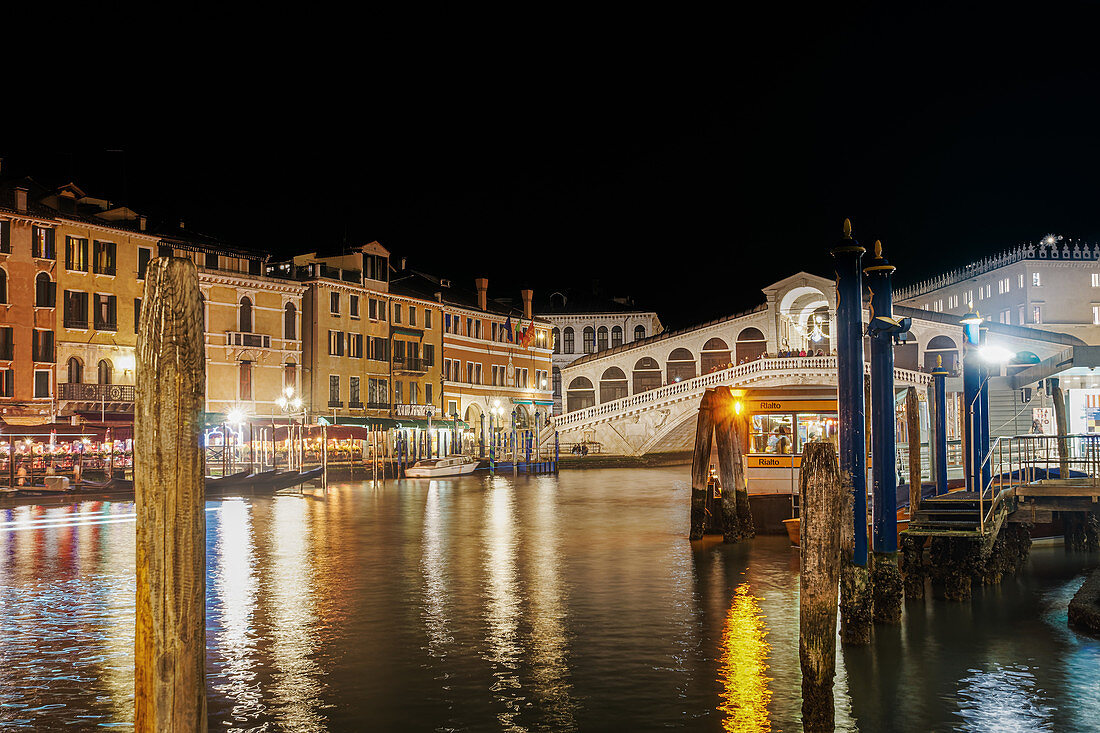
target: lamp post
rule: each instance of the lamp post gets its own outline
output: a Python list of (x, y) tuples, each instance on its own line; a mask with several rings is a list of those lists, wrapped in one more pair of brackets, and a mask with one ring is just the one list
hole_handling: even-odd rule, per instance
[[(302, 400), (296, 396), (294, 388), (289, 386), (284, 389), (283, 393), (277, 398), (276, 403), (287, 417), (288, 423), (288, 470), (293, 469), (293, 454), (291, 450), (292, 441), (291, 436), (293, 421), (293, 415), (298, 414), (302, 407)], [(299, 457), (299, 470), (301, 464), (300, 455)]]
[(227, 422), (224, 427), (232, 427), (232, 431), (227, 429), (225, 432), (224, 449), (227, 453), (230, 472), (234, 466), (235, 461), (233, 455), (229, 452), (231, 447), (230, 434), (232, 434), (234, 439), (232, 443), (239, 446), (239, 440), (235, 440), (241, 424), (244, 420), (244, 415), (242, 411), (238, 409), (233, 409), (227, 415)]
[(982, 385), (982, 366), (977, 357), (977, 350), (980, 345), (980, 325), (984, 319), (978, 314), (970, 311), (960, 319), (964, 334), (963, 355), (963, 389), (965, 409), (963, 419), (964, 425), (965, 447), (964, 462), (966, 486), (968, 491), (977, 491), (979, 486), (978, 471), (981, 465), (983, 453), (981, 445), (981, 404), (979, 398)]

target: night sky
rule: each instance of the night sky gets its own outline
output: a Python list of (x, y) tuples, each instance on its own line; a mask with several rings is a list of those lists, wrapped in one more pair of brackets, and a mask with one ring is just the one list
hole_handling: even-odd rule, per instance
[(390, 34), (377, 27), (349, 44), (346, 30), (311, 45), (258, 41), (247, 59), (218, 59), (216, 75), (188, 62), (163, 68), (123, 53), (101, 60), (112, 73), (71, 85), (113, 89), (106, 77), (125, 78), (113, 93), (74, 116), (63, 94), (40, 125), (21, 115), (2, 115), (4, 174), (25, 173), (51, 184), (73, 179), (87, 190), (237, 244), (282, 253), (377, 240), (418, 268), (460, 280), (487, 275), (491, 291), (597, 286), (608, 295), (632, 294), (675, 327), (724, 315), (758, 303), (760, 287), (800, 269), (830, 274), (827, 250), (847, 216), (864, 245), (882, 238), (901, 284), (1050, 233), (1100, 241), (1100, 95), (1096, 6), (1072, 4), (961, 10), (955, 7), (818, 9), (813, 16), (792, 3), (756, 15), (499, 18), (511, 31), (499, 32), (458, 10), (435, 19), (433, 32)]

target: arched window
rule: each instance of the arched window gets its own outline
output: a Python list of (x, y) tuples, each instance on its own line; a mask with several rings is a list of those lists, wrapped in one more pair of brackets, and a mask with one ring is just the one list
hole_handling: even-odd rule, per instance
[(99, 360), (98, 367), (98, 384), (105, 385), (112, 384), (112, 377), (113, 369), (111, 363), (107, 360)]
[(937, 356), (941, 357), (943, 367), (950, 373), (956, 373), (958, 366), (958, 350), (955, 341), (947, 336), (941, 335), (932, 338), (925, 349), (924, 358), (925, 370), (930, 371), (937, 366)]
[(677, 348), (671, 352), (666, 363), (667, 371), (666, 383), (671, 383), (693, 378), (696, 376), (696, 367), (693, 354), (688, 350), (684, 348)]
[(552, 330), (553, 353), (557, 354), (561, 353), (560, 349), (561, 349), (560, 339), (561, 335), (559, 328), (555, 327)]
[(297, 367), (296, 363), (292, 361), (288, 361), (284, 366), (284, 388), (296, 388), (296, 375)]
[(715, 337), (708, 340), (703, 346), (701, 353), (701, 372), (705, 374), (727, 368), (731, 361), (731, 352), (728, 345), (723, 339)]
[(748, 361), (752, 361), (760, 357), (766, 350), (766, 341), (762, 332), (756, 328), (749, 327), (742, 330), (737, 336), (736, 349), (736, 354), (737, 362)]
[(7, 272), (2, 268), (0, 268), (0, 303), (7, 303)]
[(56, 291), (55, 286), (48, 273), (44, 272), (39, 272), (35, 280), (35, 307), (55, 307), (55, 295)]
[(572, 327), (565, 327), (563, 334), (563, 353), (568, 354), (574, 354), (574, 331)]
[(609, 333), (606, 326), (601, 326), (597, 332), (597, 351), (605, 351), (608, 347), (608, 339)]
[(636, 362), (633, 372), (633, 394), (637, 394), (660, 387), (662, 384), (662, 377), (661, 368), (658, 362), (654, 359), (650, 357), (645, 357)]
[(645, 326), (639, 325), (634, 328), (634, 340), (638, 340), (646, 338), (646, 331)]
[(296, 308), (293, 303), (288, 302), (284, 309), (284, 339), (291, 340), (297, 340)]
[(552, 369), (552, 383), (554, 396), (556, 401), (560, 402), (562, 397), (562, 377), (560, 368), (555, 365)]
[(550, 300), (550, 307), (552, 311), (564, 311), (566, 303), (566, 299), (565, 295), (559, 292), (551, 293)]
[(611, 329), (611, 346), (614, 348), (623, 345), (623, 330), (621, 326), (616, 326)]
[(83, 381), (82, 364), (76, 357), (72, 357), (67, 361), (68, 381), (70, 383), (80, 383)]
[(250, 298), (246, 296), (241, 298), (239, 312), (239, 331), (245, 333), (251, 333), (253, 329), (252, 306), (252, 302)]
[(609, 367), (602, 375), (600, 381), (600, 402), (605, 403), (628, 396), (628, 382), (625, 374), (622, 369), (615, 367)]
[(586, 354), (594, 353), (595, 349), (595, 331), (593, 327), (589, 326), (584, 328), (583, 333), (583, 352)]
[(585, 377), (577, 377), (571, 381), (567, 391), (567, 410), (572, 411), (582, 409), (595, 405), (595, 393), (594, 388), (590, 380)]

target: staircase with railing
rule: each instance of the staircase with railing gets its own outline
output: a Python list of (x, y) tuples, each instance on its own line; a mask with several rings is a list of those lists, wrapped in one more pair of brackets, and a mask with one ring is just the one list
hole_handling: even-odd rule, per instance
[[(790, 376), (793, 383), (808, 376), (818, 378), (822, 383), (836, 382), (837, 357), (833, 356), (806, 357), (763, 358), (619, 399), (562, 414), (553, 418), (557, 430), (575, 430), (687, 399), (699, 399), (706, 389), (721, 386), (745, 386), (765, 378)], [(895, 382), (899, 385), (927, 385), (931, 379), (930, 374), (895, 368)]]
[(979, 490), (956, 491), (923, 500), (909, 525), (910, 534), (925, 536), (966, 536), (978, 538), (994, 538), (1006, 519), (1017, 509), (1021, 501), (1053, 502), (1065, 509), (1067, 501), (1080, 501), (1082, 509), (1087, 509), (1100, 498), (1100, 434), (1092, 435), (1028, 435), (997, 438), (981, 463)]

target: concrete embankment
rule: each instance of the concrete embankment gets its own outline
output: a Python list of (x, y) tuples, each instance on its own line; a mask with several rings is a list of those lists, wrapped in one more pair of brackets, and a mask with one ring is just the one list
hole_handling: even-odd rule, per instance
[(1100, 637), (1100, 567), (1090, 572), (1084, 583), (1070, 602), (1068, 610), (1069, 625), (1076, 630), (1095, 636)]

